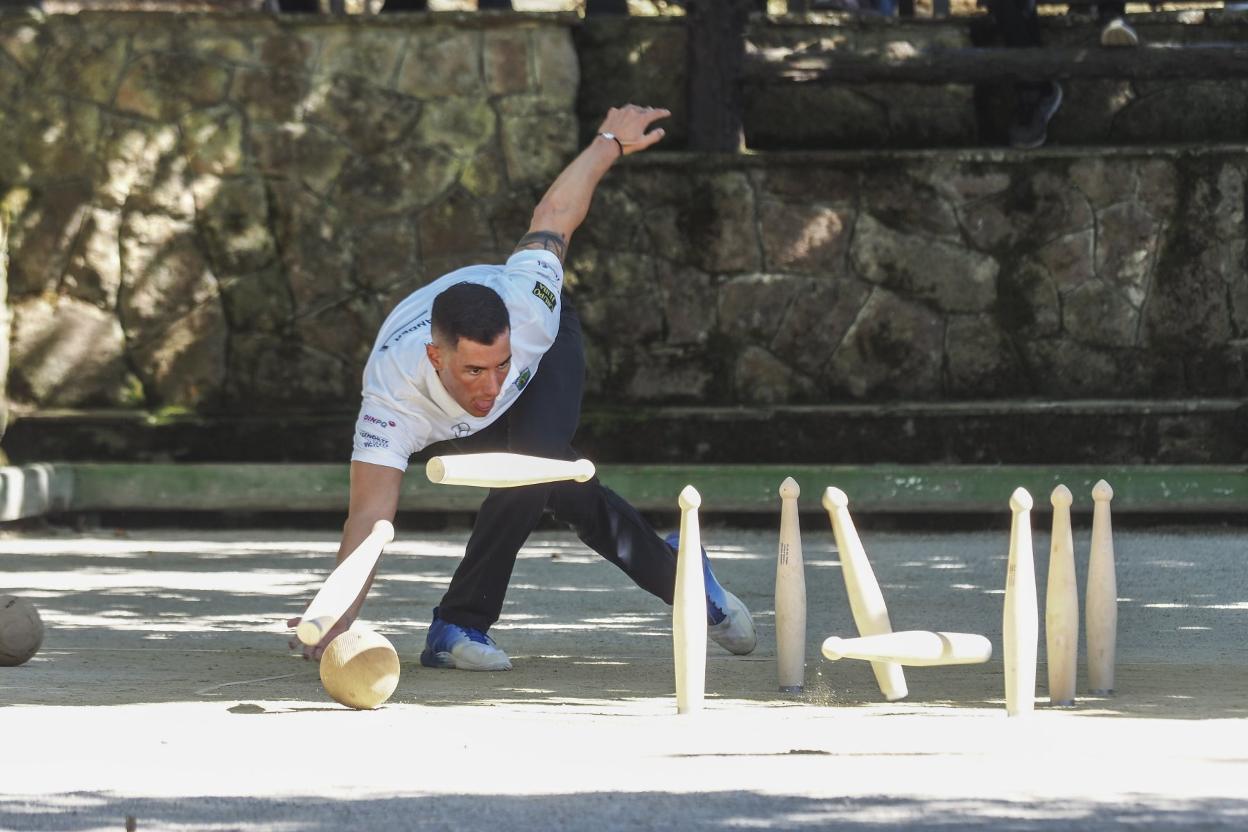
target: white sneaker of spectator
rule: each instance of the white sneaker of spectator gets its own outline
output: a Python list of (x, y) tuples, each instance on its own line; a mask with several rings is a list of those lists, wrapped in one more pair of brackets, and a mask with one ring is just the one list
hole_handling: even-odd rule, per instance
[(1100, 38), (1102, 47), (1135, 47), (1139, 45), (1140, 39), (1136, 31), (1119, 16), (1109, 21), (1102, 29)]

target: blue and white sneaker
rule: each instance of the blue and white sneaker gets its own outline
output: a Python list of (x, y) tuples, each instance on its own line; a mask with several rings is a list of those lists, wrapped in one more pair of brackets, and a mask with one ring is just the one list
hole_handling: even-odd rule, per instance
[[(726, 650), (736, 655), (745, 655), (754, 651), (757, 641), (750, 611), (739, 598), (722, 587), (714, 576), (707, 553), (703, 546), (702, 551), (702, 561), (706, 593), (708, 632), (709, 637)], [(665, 543), (676, 553), (679, 548), (679, 532), (674, 532), (665, 537)]]
[(462, 627), (440, 619), (435, 607), (433, 620), (428, 631), (425, 648), (420, 657), (421, 664), (427, 667), (455, 669), (474, 671), (500, 671), (511, 670), (512, 666), (508, 657), (485, 632), (474, 628)]

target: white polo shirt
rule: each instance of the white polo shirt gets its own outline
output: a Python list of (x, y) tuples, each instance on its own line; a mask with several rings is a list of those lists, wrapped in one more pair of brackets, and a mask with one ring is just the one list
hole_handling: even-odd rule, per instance
[[(514, 253), (504, 265), (479, 265), (456, 270), (415, 291), (398, 304), (383, 323), (363, 374), (362, 406), (355, 426), (353, 460), (405, 470), (412, 454), (437, 441), (469, 436), (488, 426), (511, 407), (537, 371), (541, 358), (559, 333), (562, 267), (556, 255), (543, 250), (525, 250)], [(443, 386), (427, 357), (426, 345), (430, 343), (431, 308), (435, 297), (449, 286), (464, 282), (482, 284), (499, 293), (510, 315), (511, 366), (491, 412), (483, 417), (474, 417), (457, 404)]]

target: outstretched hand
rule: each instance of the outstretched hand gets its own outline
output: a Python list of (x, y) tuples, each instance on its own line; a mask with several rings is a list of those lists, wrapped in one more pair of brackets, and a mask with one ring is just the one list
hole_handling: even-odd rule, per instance
[(658, 120), (671, 115), (671, 111), (663, 108), (642, 107), (627, 103), (624, 107), (610, 109), (598, 129), (599, 133), (608, 132), (614, 135), (619, 141), (625, 155), (641, 151), (660, 141), (666, 135), (662, 127), (649, 130), (650, 126)]
[[(326, 648), (340, 634), (348, 630), (353, 622), (353, 619), (347, 616), (342, 616), (326, 633), (316, 645), (304, 645), (297, 636), (289, 639), (288, 644), (291, 650), (300, 650), (305, 660), (314, 660), (319, 661)], [(287, 626), (292, 629), (297, 628), (302, 619), (297, 616), (287, 621)]]

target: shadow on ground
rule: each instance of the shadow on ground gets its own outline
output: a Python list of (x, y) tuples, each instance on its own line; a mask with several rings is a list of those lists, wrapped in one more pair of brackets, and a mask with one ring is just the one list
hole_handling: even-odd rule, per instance
[(186, 797), (162, 799), (121, 799), (102, 793), (80, 792), (39, 799), (37, 803), (0, 798), (0, 828), (42, 832), (80, 832), (108, 828), (123, 829), (126, 817), (133, 817), (139, 829), (224, 829), (253, 832), (281, 829), (285, 832), (340, 832), (344, 829), (503, 829), (582, 830), (597, 827), (621, 829), (772, 829), (907, 830), (913, 832), (986, 829), (1031, 832), (1120, 824), (1135, 829), (1242, 829), (1248, 801), (1231, 799), (1159, 801), (1150, 797), (1123, 803), (976, 800), (900, 799), (883, 796), (854, 796), (820, 799), (745, 791), (695, 793), (603, 792), (517, 796), (504, 794), (388, 796), (359, 799), (300, 796), (278, 799), (219, 797)]
[[(323, 579), (337, 543), (333, 534), (168, 531), (9, 536), (0, 540), (0, 584), (30, 598), (42, 609), (49, 628), (43, 651), (23, 668), (0, 668), (0, 705), (111, 705), (168, 702), (306, 702), (309, 708), (334, 707), (321, 688), (315, 666), (289, 653), (283, 621), (301, 610)], [(428, 621), (462, 553), (464, 534), (437, 532), (390, 548), (364, 614), (394, 643), (404, 663), (393, 703), (431, 705), (509, 704), (597, 706), (672, 698), (670, 612), (567, 533), (535, 535), (517, 563), (503, 618), (492, 632), (513, 658), (515, 671), (496, 675), (423, 669), (417, 661)], [(1238, 537), (1226, 531), (1130, 532), (1118, 534), (1120, 596), (1118, 696), (1081, 699), (1078, 713), (1184, 719), (1248, 716), (1248, 651), (1238, 638), (1248, 605)], [(989, 533), (876, 533), (862, 532), (889, 604), (893, 628), (962, 630), (987, 634), (999, 653), (985, 666), (907, 669), (910, 696), (898, 708), (914, 703), (952, 709), (1001, 707), (1000, 609), (1006, 537)], [(825, 636), (855, 631), (830, 535), (808, 533), (805, 543), (808, 604), (807, 682), (804, 694), (778, 694), (774, 672), (774, 533), (718, 529), (709, 540), (718, 575), (754, 610), (760, 647), (749, 657), (731, 657), (713, 645), (708, 649), (708, 699), (744, 700), (775, 705), (884, 706), (867, 662), (822, 660), (817, 647)], [(1035, 549), (1042, 604), (1048, 542), (1037, 534)], [(1046, 695), (1043, 629), (1037, 696)]]

